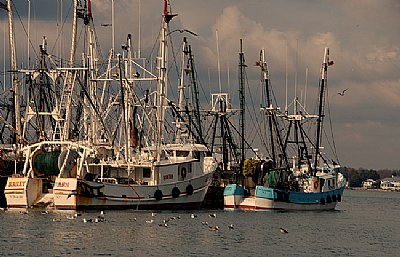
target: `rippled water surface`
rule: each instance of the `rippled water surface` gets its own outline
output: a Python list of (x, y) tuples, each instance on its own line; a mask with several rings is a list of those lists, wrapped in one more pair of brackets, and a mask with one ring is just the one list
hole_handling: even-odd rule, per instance
[[(101, 214), (97, 211), (81, 212), (81, 216), (71, 219), (74, 213), (50, 211), (43, 215), (40, 210), (29, 210), (28, 214), (17, 211), (0, 211), (0, 256), (400, 256), (400, 193), (394, 192), (358, 191), (346, 190), (342, 202), (338, 204), (336, 211), (322, 212), (288, 212), (262, 211), (256, 212), (212, 210), (202, 210), (191, 212), (173, 212), (169, 211), (159, 212), (154, 216), (149, 211), (108, 211), (104, 213), (105, 221), (95, 223), (95, 218)], [(280, 227), (285, 228), (289, 233), (280, 233)], [(209, 213), (216, 213), (216, 218), (209, 217)], [(166, 228), (163, 219), (170, 219)], [(93, 222), (82, 222), (91, 218)], [(192, 213), (198, 217), (192, 218)], [(228, 228), (233, 223), (233, 229)], [(220, 227), (217, 231), (214, 226)]]

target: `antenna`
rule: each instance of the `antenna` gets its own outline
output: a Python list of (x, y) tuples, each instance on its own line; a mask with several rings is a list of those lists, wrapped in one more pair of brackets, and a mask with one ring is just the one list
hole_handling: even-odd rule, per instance
[(31, 12), (31, 0), (28, 0), (28, 22), (27, 35), (28, 33), (27, 38), (27, 54), (28, 70), (30, 67), (30, 44), (29, 46), (30, 38), (30, 28)]
[(305, 90), (304, 97), (304, 101), (303, 106), (304, 104), (304, 110), (306, 110), (306, 100), (307, 94), (308, 78), (308, 67), (306, 67), (305, 82)]
[(220, 63), (219, 48), (218, 31), (217, 29), (216, 32), (216, 36), (217, 52), (217, 56), (218, 72), (218, 77), (219, 89), (219, 93), (221, 93), (222, 92), (221, 83), (220, 65)]
[(294, 112), (295, 115), (297, 111), (297, 105), (296, 107), (298, 99), (297, 94), (297, 79), (298, 71), (297, 73), (298, 65), (298, 41), (297, 39), (296, 46), (296, 57), (295, 61), (296, 59), (295, 70), (295, 75), (294, 92), (294, 102), (295, 100), (294, 109), (295, 107)]
[(139, 17), (138, 16), (139, 21), (138, 34), (138, 58), (141, 58), (141, 0), (139, 0), (138, 15)]
[(288, 49), (287, 45), (287, 41), (286, 39), (285, 50), (285, 113), (287, 113), (288, 109), (288, 76), (287, 65)]
[(112, 0), (112, 54), (114, 57), (115, 43), (115, 27), (114, 12), (114, 0)]
[(4, 26), (3, 33), (4, 33), (3, 38), (3, 89), (5, 93), (6, 87), (6, 22), (4, 22)]

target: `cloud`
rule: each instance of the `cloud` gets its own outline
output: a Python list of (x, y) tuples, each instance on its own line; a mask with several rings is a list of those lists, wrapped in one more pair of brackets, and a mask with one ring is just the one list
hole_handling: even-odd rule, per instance
[(379, 47), (375, 46), (372, 52), (368, 53), (367, 55), (367, 59), (371, 61), (387, 62), (387, 61), (391, 62), (392, 61), (399, 61), (400, 59), (400, 51), (399, 47), (393, 46), (389, 48), (387, 47)]

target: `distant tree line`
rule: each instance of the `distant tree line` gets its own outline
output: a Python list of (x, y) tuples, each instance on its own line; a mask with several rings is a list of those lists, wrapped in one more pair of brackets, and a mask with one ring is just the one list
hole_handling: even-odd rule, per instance
[(364, 181), (368, 179), (372, 179), (378, 181), (382, 179), (394, 176), (400, 175), (400, 171), (398, 170), (382, 169), (384, 170), (377, 170), (361, 168), (356, 169), (354, 168), (345, 167), (343, 170), (343, 173), (349, 183), (350, 188), (351, 187), (362, 187), (363, 180)]

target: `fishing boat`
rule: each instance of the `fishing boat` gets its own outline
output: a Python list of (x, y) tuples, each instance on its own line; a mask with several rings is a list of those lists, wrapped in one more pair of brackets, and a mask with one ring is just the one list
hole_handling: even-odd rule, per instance
[[(245, 160), (243, 166), (244, 182), (227, 185), (224, 190), (224, 208), (229, 209), (275, 210), (333, 210), (342, 199), (343, 192), (346, 180), (341, 172), (338, 162), (330, 161), (321, 150), (322, 125), (324, 116), (324, 107), (326, 95), (327, 69), (333, 63), (329, 59), (329, 49), (326, 47), (322, 66), (319, 89), (318, 115), (310, 115), (304, 110), (298, 108), (299, 104), (296, 98), (294, 105), (294, 114), (282, 113), (279, 108), (273, 106), (268, 67), (263, 49), (260, 53), (260, 67), (266, 95), (266, 104), (264, 108), (268, 121), (270, 150), (270, 158), (266, 160), (253, 159)], [(315, 142), (307, 133), (304, 128), (306, 120), (317, 119)], [(293, 144), (296, 156), (290, 165), (288, 155)], [(280, 121), (284, 121), (289, 124), (285, 128)], [(284, 138), (281, 131), (285, 131)]]
[[(27, 113), (26, 119), (41, 115), (48, 115), (52, 130), (48, 131), (42, 130), (41, 136), (37, 142), (25, 145), (21, 149), (25, 162), (23, 170), (20, 175), (8, 179), (5, 191), (8, 207), (31, 207), (48, 200), (57, 209), (75, 210), (80, 209), (193, 209), (201, 206), (217, 164), (201, 137), (193, 131), (198, 131), (198, 126), (190, 122), (197, 119), (185, 118), (190, 111), (183, 98), (184, 92), (183, 77), (179, 89), (178, 106), (168, 98), (167, 84), (168, 80), (168, 38), (172, 33), (168, 27), (169, 23), (176, 15), (171, 12), (167, 0), (165, 0), (157, 65), (158, 75), (145, 67), (145, 62), (132, 59), (131, 35), (128, 35), (122, 54), (115, 55), (112, 48), (109, 54), (108, 63), (103, 71), (97, 66), (96, 45), (89, 0), (85, 10), (74, 14), (72, 45), (76, 39), (76, 18), (82, 16), (87, 30), (87, 48), (81, 65), (55, 69), (54, 73), (47, 72), (54, 82), (61, 80), (62, 87), (51, 92), (60, 92), (53, 106), (46, 111)], [(166, 114), (167, 110), (174, 111), (174, 131), (167, 133)], [(52, 189), (45, 188), (45, 178), (52, 177)], [(137, 90), (142, 89), (145, 82), (149, 84), (142, 97)], [(70, 64), (75, 63), (74, 59), (75, 49), (71, 48)], [(187, 43), (184, 39), (182, 55), (187, 54)], [(181, 73), (188, 74), (188, 69)], [(74, 1), (75, 13), (77, 7)]]

